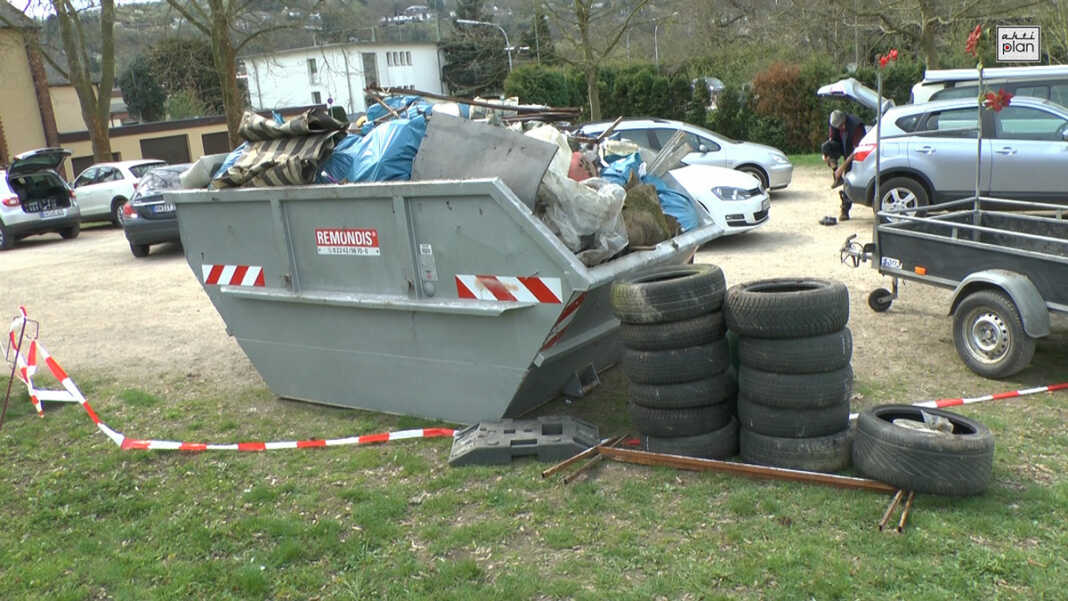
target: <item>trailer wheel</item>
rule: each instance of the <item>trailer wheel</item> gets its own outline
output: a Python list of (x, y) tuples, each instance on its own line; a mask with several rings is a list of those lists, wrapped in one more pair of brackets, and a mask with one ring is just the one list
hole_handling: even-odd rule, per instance
[[(857, 470), (867, 476), (907, 490), (951, 496), (963, 496), (979, 494), (987, 488), (991, 479), (995, 444), (993, 434), (983, 424), (960, 415), (937, 409), (902, 405), (882, 405), (862, 412), (858, 418), (852, 458)], [(922, 411), (949, 419), (953, 426), (953, 433), (926, 432), (903, 427), (892, 422), (899, 418), (923, 422)]]
[(885, 312), (890, 308), (893, 301), (893, 295), (890, 291), (883, 288), (878, 288), (870, 293), (868, 297), (868, 304), (871, 309), (876, 312)]
[(961, 301), (954, 315), (954, 340), (959, 356), (972, 371), (987, 378), (1003, 378), (1017, 373), (1029, 365), (1035, 350), (1035, 340), (1026, 334), (1018, 311), (1014, 303), (1002, 292), (991, 290), (982, 290), (971, 294)]

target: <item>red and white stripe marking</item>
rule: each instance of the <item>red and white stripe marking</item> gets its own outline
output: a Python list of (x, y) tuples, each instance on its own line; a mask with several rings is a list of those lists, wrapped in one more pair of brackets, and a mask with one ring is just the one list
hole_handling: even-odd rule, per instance
[(265, 281), (262, 266), (220, 264), (202, 264), (202, 277), (205, 285), (219, 285), (265, 287)]
[(586, 293), (582, 292), (576, 296), (563, 310), (548, 335), (540, 350), (543, 351), (555, 345), (563, 336), (567, 328), (574, 319), (578, 309), (586, 298)]
[[(44, 417), (41, 401), (78, 402), (96, 426), (123, 450), (171, 450), (197, 452), (213, 450), (255, 452), (273, 450), (363, 445), (418, 438), (453, 437), (454, 430), (447, 428), (429, 428), (380, 433), (333, 439), (312, 439), (293, 441), (259, 442), (254, 441), (233, 443), (199, 443), (146, 439), (134, 439), (112, 429), (100, 419), (69, 376), (36, 339), (30, 339), (27, 349), (19, 348), (12, 333), (26, 321), (26, 312), (22, 308), (22, 317), (14, 320), (9, 331), (8, 339), (12, 341), (11, 349), (15, 350), (16, 371), (17, 377), (27, 385), (31, 399), (40, 417)], [(41, 361), (66, 390), (60, 391), (37, 389), (32, 382)]]
[(486, 275), (469, 275), (457, 274), (455, 278), (458, 298), (496, 301), (555, 303), (562, 303), (562, 286), (560, 278), (538, 277), (525, 277)]
[[(1068, 390), (1068, 382), (1058, 384), (1006, 392), (993, 394), (970, 398), (951, 398), (913, 403), (912, 406), (927, 408), (942, 408), (977, 403), (994, 400), (1000, 400), (1019, 397), (1046, 392), (1053, 392), (1061, 390)], [(849, 419), (854, 420), (858, 417), (859, 413), (852, 413)]]

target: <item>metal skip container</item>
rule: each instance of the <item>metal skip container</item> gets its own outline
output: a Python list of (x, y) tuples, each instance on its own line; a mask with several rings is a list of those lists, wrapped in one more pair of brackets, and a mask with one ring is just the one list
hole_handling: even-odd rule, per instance
[(466, 423), (519, 416), (563, 393), (581, 395), (597, 382), (597, 373), (619, 359), (618, 324), (608, 300), (611, 281), (654, 265), (687, 261), (699, 245), (720, 235), (723, 229), (712, 223), (674, 237), (649, 250), (635, 251), (594, 267), (585, 267), (499, 178), (481, 179), (184, 191), (167, 196), (176, 203), (182, 242), (189, 264), (234, 337), (274, 394), (286, 398)]

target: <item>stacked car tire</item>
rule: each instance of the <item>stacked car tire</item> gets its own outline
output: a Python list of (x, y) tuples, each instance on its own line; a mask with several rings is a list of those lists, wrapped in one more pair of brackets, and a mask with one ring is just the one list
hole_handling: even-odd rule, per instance
[(739, 365), (737, 410), (740, 423), (740, 455), (747, 462), (803, 470), (832, 472), (848, 467), (850, 455), (849, 426), (849, 402), (853, 378), (851, 367), (852, 335), (846, 325), (849, 315), (848, 292), (843, 283), (825, 280), (797, 278), (780, 278), (735, 285), (726, 294), (724, 313), (727, 327), (738, 336), (738, 355)]
[(721, 270), (715, 265), (696, 264), (659, 267), (614, 283), (611, 292), (612, 306), (621, 323), (621, 335), (624, 347), (622, 365), (630, 382), (628, 407), (633, 424), (641, 436), (642, 448), (648, 451), (709, 458), (733, 456), (738, 449), (738, 423), (734, 413), (735, 380), (727, 371), (730, 363), (722, 308), (725, 290), (725, 281)]

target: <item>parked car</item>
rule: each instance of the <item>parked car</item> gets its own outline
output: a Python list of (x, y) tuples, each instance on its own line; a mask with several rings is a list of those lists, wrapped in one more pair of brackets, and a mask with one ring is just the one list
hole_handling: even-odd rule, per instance
[(45, 148), (16, 155), (7, 170), (0, 170), (0, 239), (0, 250), (9, 250), (17, 240), (30, 235), (58, 232), (64, 239), (76, 238), (80, 232), (80, 213), (74, 191), (55, 170), (71, 152), (61, 148)]
[(844, 178), (844, 191), (853, 202), (875, 207), (886, 206), (907, 209), (974, 195), (977, 164), (977, 116), (981, 114), (983, 135), (981, 146), (980, 192), (984, 196), (1068, 204), (1068, 190), (1064, 175), (1068, 170), (1068, 108), (1047, 100), (1017, 96), (1001, 111), (977, 110), (975, 97), (900, 106), (887, 111), (881, 121), (882, 141), (880, 203), (874, 201), (876, 130), (871, 129), (855, 150), (853, 165)]
[(138, 189), (131, 200), (123, 206), (121, 222), (132, 253), (134, 257), (143, 258), (149, 254), (151, 245), (168, 242), (180, 242), (179, 230), (174, 204), (164, 200), (162, 195), (164, 191), (181, 188), (180, 175), (190, 167), (191, 163), (153, 167), (142, 176)]
[[(984, 69), (983, 78), (984, 88), (990, 90), (1004, 89), (1013, 95), (1028, 96), (1048, 99), (1063, 105), (1068, 105), (1068, 65), (1037, 65), (1018, 67), (996, 67)], [(947, 69), (943, 70), (926, 70), (923, 80), (911, 87), (910, 101), (914, 103), (957, 98), (974, 98), (978, 96), (978, 79), (976, 69)]]
[(699, 218), (702, 223), (712, 221), (723, 227), (725, 236), (747, 232), (767, 222), (770, 209), (770, 201), (768, 193), (761, 183), (752, 175), (723, 167), (696, 164), (673, 169), (668, 173), (690, 197), (696, 200), (700, 209)]
[(149, 169), (166, 164), (164, 161), (149, 159), (101, 163), (90, 166), (78, 175), (73, 184), (77, 192), (83, 221), (109, 220), (116, 225), (120, 224), (122, 207), (135, 193), (139, 180)]
[[(689, 165), (707, 165), (730, 168), (750, 174), (758, 180), (764, 189), (782, 189), (790, 184), (793, 166), (782, 151), (766, 145), (735, 140), (701, 127), (678, 121), (654, 118), (625, 119), (618, 124), (609, 137), (616, 139), (628, 139), (637, 144), (658, 151), (679, 129), (687, 133), (689, 142), (695, 150), (682, 160)], [(582, 136), (596, 137), (612, 125), (610, 120), (583, 125), (575, 132)]]

